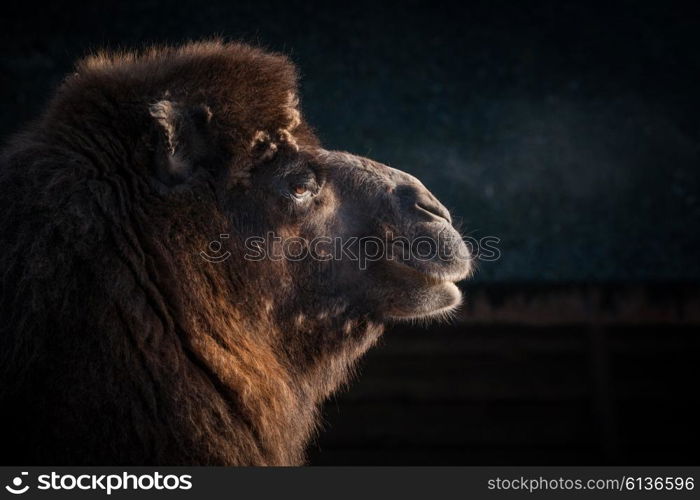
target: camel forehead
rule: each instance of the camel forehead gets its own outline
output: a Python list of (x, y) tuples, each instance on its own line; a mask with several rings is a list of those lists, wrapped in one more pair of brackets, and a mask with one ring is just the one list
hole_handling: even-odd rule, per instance
[(349, 175), (363, 172), (374, 178), (378, 181), (389, 185), (389, 187), (394, 187), (399, 184), (413, 184), (423, 187), (422, 183), (415, 177), (408, 173), (381, 163), (371, 159), (355, 155), (345, 152), (336, 151), (318, 150), (316, 157), (318, 161), (327, 165), (343, 169)]

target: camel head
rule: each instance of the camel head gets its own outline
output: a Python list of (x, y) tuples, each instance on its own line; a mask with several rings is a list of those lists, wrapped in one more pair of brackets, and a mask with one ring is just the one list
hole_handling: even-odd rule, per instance
[[(219, 270), (234, 291), (228, 301), (277, 337), (285, 346), (298, 346), (303, 358), (316, 359), (318, 352), (354, 349), (352, 359), (365, 350), (379, 327), (390, 320), (447, 317), (461, 302), (461, 294), (455, 283), (470, 274), (470, 253), (452, 222), (449, 212), (419, 180), (406, 172), (348, 153), (325, 150), (302, 117), (293, 67), (286, 58), (246, 48), (217, 46), (210, 55), (200, 46), (194, 57), (186, 53), (170, 54), (173, 67), (149, 93), (159, 98), (148, 107), (152, 133), (149, 172), (166, 197), (177, 198), (182, 192), (197, 193), (196, 200), (214, 200), (206, 206), (187, 210), (196, 214), (184, 231), (199, 223), (199, 234), (216, 245), (216, 255), (207, 252), (205, 239), (200, 265)], [(177, 210), (180, 219), (188, 220), (184, 210)]]
[[(275, 308), (308, 314), (318, 307), (365, 315), (377, 321), (438, 317), (448, 314), (460, 304), (461, 294), (455, 283), (468, 275), (471, 267), (470, 254), (452, 222), (450, 213), (418, 179), (402, 171), (362, 157), (318, 148), (298, 149), (288, 147), (279, 151), (275, 158), (253, 170), (246, 188), (231, 201), (232, 221), (241, 221), (247, 230), (240, 229), (236, 232), (247, 241), (242, 258), (265, 263), (275, 269), (274, 280), (278, 285), (269, 289), (274, 295)], [(247, 214), (245, 219), (232, 214)]]

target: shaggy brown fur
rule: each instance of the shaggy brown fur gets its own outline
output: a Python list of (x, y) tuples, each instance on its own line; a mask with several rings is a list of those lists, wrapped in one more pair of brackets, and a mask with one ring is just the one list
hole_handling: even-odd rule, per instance
[[(296, 70), (286, 58), (243, 45), (213, 42), (149, 50), (140, 54), (97, 55), (83, 60), (61, 86), (45, 114), (28, 130), (14, 138), (2, 157), (0, 176), (0, 259), (2, 270), (0, 342), (0, 406), (3, 412), (2, 461), (11, 464), (298, 464), (304, 461), (304, 447), (316, 427), (318, 404), (346, 379), (355, 361), (380, 336), (382, 317), (378, 312), (394, 293), (373, 297), (342, 291), (356, 285), (338, 279), (351, 271), (321, 263), (255, 262), (242, 260), (244, 238), (271, 228), (283, 235), (328, 232), (343, 217), (336, 211), (346, 189), (362, 187), (366, 196), (390, 196), (378, 183), (400, 173), (369, 162), (356, 160), (362, 175), (373, 175), (377, 186), (338, 177), (349, 168), (332, 167), (351, 160), (318, 149), (318, 140), (301, 117), (298, 107)], [(314, 200), (315, 218), (299, 222), (298, 208), (280, 208), (282, 198), (271, 201), (270, 187), (300, 163), (314, 165), (319, 187), (326, 175), (328, 188)], [(198, 254), (222, 233), (232, 234), (228, 246), (234, 257), (223, 264), (206, 263)], [(438, 206), (440, 224), (447, 218)]]

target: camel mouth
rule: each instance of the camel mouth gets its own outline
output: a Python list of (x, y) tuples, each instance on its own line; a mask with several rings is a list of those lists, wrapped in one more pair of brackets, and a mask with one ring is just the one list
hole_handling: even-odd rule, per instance
[[(461, 239), (445, 250), (452, 250), (451, 255), (441, 255), (439, 251), (435, 251), (425, 258), (421, 258), (417, 255), (413, 255), (408, 258), (401, 258), (403, 249), (400, 244), (393, 244), (392, 250), (394, 258), (388, 259), (390, 263), (409, 272), (412, 271), (423, 278), (427, 283), (459, 282), (471, 276), (473, 269), (472, 254)], [(429, 240), (435, 242), (435, 239)]]
[(387, 318), (394, 321), (427, 320), (447, 320), (451, 318), (462, 303), (463, 296), (460, 290), (455, 283), (449, 281), (445, 282), (441, 282), (430, 287), (418, 290), (418, 300), (409, 300), (401, 304), (397, 304), (386, 313)]
[(397, 268), (422, 279), (429, 284), (435, 284), (447, 282), (451, 282), (455, 283), (461, 281), (470, 277), (473, 271), (471, 256), (470, 257), (441, 261), (405, 259), (392, 259), (388, 261)]
[(461, 304), (463, 298), (462, 293), (455, 282), (463, 279), (470, 270), (466, 269), (457, 273), (434, 271), (427, 272), (416, 268), (404, 262), (391, 262), (392, 275), (397, 279), (396, 290), (384, 314), (391, 320), (440, 319), (449, 319)]

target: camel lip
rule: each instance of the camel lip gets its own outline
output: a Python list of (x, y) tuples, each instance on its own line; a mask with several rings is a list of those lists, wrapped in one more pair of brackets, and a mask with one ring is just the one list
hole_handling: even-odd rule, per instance
[(470, 264), (463, 269), (456, 272), (451, 272), (447, 271), (443, 272), (428, 270), (419, 268), (405, 261), (392, 260), (387, 261), (394, 266), (397, 270), (408, 271), (410, 276), (414, 276), (424, 283), (429, 286), (447, 283), (455, 283), (464, 280), (471, 274), (472, 270)]
[(394, 311), (386, 316), (388, 320), (398, 322), (416, 320), (424, 320), (428, 321), (435, 320), (439, 321), (452, 319), (455, 313), (463, 303), (463, 296), (457, 285), (448, 281), (433, 285), (436, 288), (441, 287), (448, 291), (450, 296), (450, 300), (441, 304), (437, 307), (429, 309), (419, 310)]

